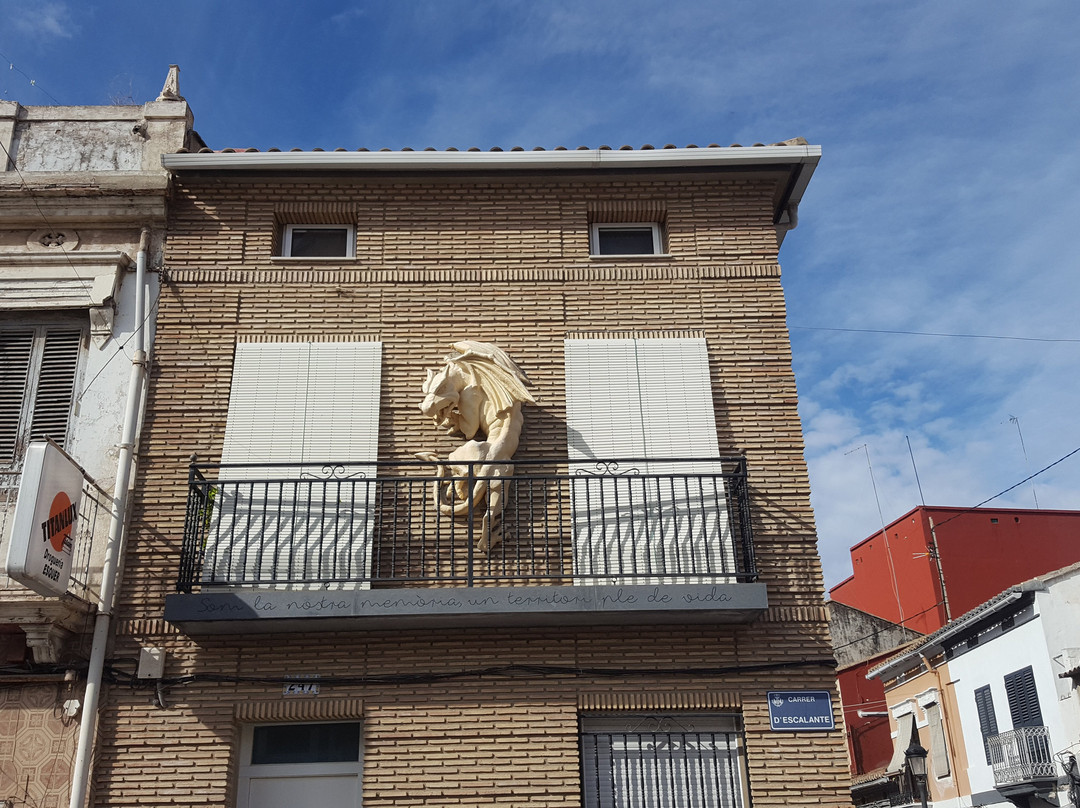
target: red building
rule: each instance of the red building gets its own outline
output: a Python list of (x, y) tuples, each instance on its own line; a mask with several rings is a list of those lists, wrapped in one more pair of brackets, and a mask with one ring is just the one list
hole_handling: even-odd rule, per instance
[[(914, 632), (926, 635), (944, 626), (952, 617), (964, 614), (1010, 586), (1080, 561), (1080, 511), (929, 507), (917, 507), (851, 548), (853, 574), (829, 590), (833, 611), (832, 627), (839, 665), (838, 676), (854, 780), (884, 767), (892, 746), (882, 683), (864, 678), (867, 669), (887, 657)], [(875, 626), (873, 617), (886, 623)]]
[(853, 574), (829, 590), (830, 599), (925, 634), (941, 628), (952, 616), (962, 615), (1010, 586), (1080, 561), (1080, 512), (1072, 511), (931, 507), (917, 507), (850, 549)]

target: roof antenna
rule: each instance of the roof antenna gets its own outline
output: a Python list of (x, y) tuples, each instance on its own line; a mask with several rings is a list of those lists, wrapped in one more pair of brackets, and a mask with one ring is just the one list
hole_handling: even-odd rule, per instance
[(920, 495), (920, 501), (923, 508), (926, 505), (916, 464), (911, 445), (909, 436), (905, 435), (909, 452), (911, 459), (915, 477)]
[(879, 497), (875, 479), (868, 451), (868, 445), (865, 443), (849, 451), (844, 454), (849, 455), (859, 450), (860, 448), (864, 450), (871, 479), (881, 527), (881, 533), (884, 539), (886, 554), (893, 592), (896, 599), (900, 620), (900, 626), (904, 625), (904, 617), (903, 606), (899, 595), (896, 574)]
[[(1025, 462), (1025, 469), (1030, 478), (1030, 464), (1028, 458), (1020, 425), (1020, 421), (1017, 416), (1009, 415), (1009, 421), (1015, 425), (1017, 430)], [(1034, 479), (1031, 482), (1032, 491), (1036, 509), (1040, 508), (1035, 487)]]

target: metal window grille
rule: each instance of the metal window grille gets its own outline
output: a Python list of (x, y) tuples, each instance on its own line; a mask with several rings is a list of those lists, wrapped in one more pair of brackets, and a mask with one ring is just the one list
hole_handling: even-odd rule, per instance
[(583, 784), (583, 805), (588, 808), (741, 808), (745, 805), (741, 737), (736, 716), (665, 715), (661, 716), (624, 716), (617, 719), (586, 717), (581, 721), (581, 740)]

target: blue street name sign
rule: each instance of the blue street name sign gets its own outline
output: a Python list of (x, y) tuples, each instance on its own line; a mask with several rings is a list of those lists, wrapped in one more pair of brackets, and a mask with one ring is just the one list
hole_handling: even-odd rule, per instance
[(833, 713), (830, 694), (825, 691), (773, 691), (767, 693), (768, 699), (771, 731), (826, 731), (834, 729)]

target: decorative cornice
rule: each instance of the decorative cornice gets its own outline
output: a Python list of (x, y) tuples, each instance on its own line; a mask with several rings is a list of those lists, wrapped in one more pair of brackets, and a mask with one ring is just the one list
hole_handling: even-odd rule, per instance
[(317, 696), (261, 701), (245, 701), (235, 705), (234, 716), (236, 721), (243, 722), (322, 720), (320, 721), (357, 719), (363, 719), (363, 703), (361, 699), (321, 699)]
[(258, 285), (274, 283), (293, 284), (446, 283), (518, 281), (594, 281), (692, 280), (704, 279), (780, 278), (780, 267), (776, 264), (733, 265), (657, 266), (570, 266), (545, 268), (483, 269), (372, 268), (368, 269), (328, 268), (232, 269), (168, 268), (169, 280), (176, 283), (225, 283)]
[(625, 692), (580, 693), (578, 697), (578, 706), (579, 710), (596, 711), (684, 710), (736, 710), (741, 708), (741, 697), (739, 693), (728, 691), (681, 691), (679, 692)]

